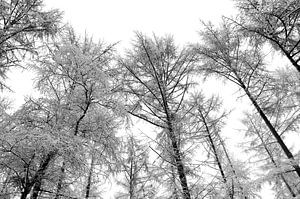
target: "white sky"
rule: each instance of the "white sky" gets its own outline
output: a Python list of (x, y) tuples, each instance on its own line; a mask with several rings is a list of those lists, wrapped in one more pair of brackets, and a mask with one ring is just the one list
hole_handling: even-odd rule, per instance
[[(119, 49), (130, 48), (130, 42), (134, 37), (134, 31), (140, 31), (147, 34), (155, 33), (157, 35), (169, 34), (173, 35), (177, 44), (181, 44), (192, 42), (196, 42), (200, 39), (197, 33), (201, 27), (200, 19), (206, 21), (210, 20), (215, 23), (221, 20), (222, 15), (229, 16), (233, 15), (235, 11), (233, 7), (233, 1), (227, 0), (133, 0), (45, 0), (45, 5), (49, 8), (57, 8), (64, 12), (64, 21), (72, 25), (78, 33), (82, 34), (86, 31), (89, 35), (93, 36), (95, 40), (99, 39), (109, 43), (121, 41), (119, 45)], [(18, 106), (23, 103), (23, 96), (32, 93), (32, 80), (33, 76), (30, 72), (14, 71), (9, 75), (9, 79), (7, 82), (15, 92), (11, 97), (15, 100), (15, 105)], [(214, 83), (214, 88), (219, 87), (230, 95), (235, 91), (231, 88), (221, 83)], [(262, 195), (264, 199), (273, 198), (271, 193), (267, 192)], [(224, 104), (230, 104), (234, 98), (229, 98)], [(233, 127), (238, 116), (231, 120)]]
[(126, 43), (132, 39), (134, 35), (133, 31), (141, 31), (145, 33), (150, 33), (154, 32), (158, 35), (169, 34), (173, 34), (177, 42), (192, 42), (198, 39), (196, 31), (198, 31), (200, 26), (199, 19), (216, 21), (221, 18), (222, 14), (229, 16), (233, 13), (233, 2), (229, 0), (150, 0), (87, 0), (83, 1), (77, 0), (46, 0), (46, 5), (52, 8), (59, 8), (65, 12), (65, 21), (73, 25), (78, 31), (82, 32), (86, 31), (91, 34), (96, 38), (104, 39), (106, 41), (113, 42), (122, 41), (122, 45), (126, 45)]

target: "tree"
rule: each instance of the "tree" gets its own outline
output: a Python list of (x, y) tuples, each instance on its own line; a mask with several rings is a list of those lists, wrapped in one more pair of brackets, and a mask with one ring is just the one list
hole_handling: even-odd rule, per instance
[(283, 55), (287, 57), (294, 67), (300, 72), (300, 22), (300, 5), (298, 0), (265, 0), (261, 1), (255, 0), (241, 0), (243, 1), (238, 1), (237, 6), (241, 12), (240, 15), (241, 20), (237, 23), (249, 36), (249, 33), (271, 43), (275, 50), (279, 50)]
[(134, 138), (133, 135), (129, 135), (129, 136), (124, 144), (124, 152), (121, 158), (120, 164), (122, 164), (122, 168), (121, 170), (125, 177), (121, 180), (118, 181), (118, 184), (122, 185), (123, 188), (125, 188), (126, 192), (119, 192), (117, 198), (121, 199), (122, 198), (128, 198), (132, 199), (143, 198), (154, 198), (156, 190), (155, 191), (155, 186), (154, 175), (153, 177), (150, 170), (151, 165), (149, 164), (148, 149), (140, 143), (140, 141)]
[(244, 122), (247, 128), (246, 132), (246, 136), (251, 138), (247, 146), (247, 151), (254, 152), (253, 156), (256, 157), (258, 162), (263, 162), (263, 165), (261, 167), (264, 172), (263, 177), (259, 177), (263, 182), (265, 181), (272, 182), (277, 195), (279, 198), (296, 197), (298, 190), (297, 185), (297, 176), (292, 172), (290, 172), (290, 165), (282, 158), (283, 154), (278, 145), (274, 139), (270, 134), (268, 130), (257, 114), (247, 114)]
[(94, 143), (93, 147), (98, 154), (94, 156), (97, 160), (95, 164), (103, 163), (113, 159), (118, 140), (115, 136), (115, 130), (119, 124), (121, 117), (116, 115), (112, 106), (115, 99), (113, 95), (113, 82), (109, 77), (113, 71), (110, 65), (113, 50), (112, 46), (105, 46), (101, 44), (96, 44), (86, 37), (82, 43), (74, 34), (70, 28), (65, 36), (51, 46), (49, 45), (45, 55), (40, 54), (39, 59), (33, 67), (37, 72), (37, 88), (41, 93), (41, 97), (37, 99), (30, 99), (16, 112), (11, 116), (6, 117), (10, 125), (1, 132), (1, 148), (3, 152), (3, 167), (14, 172), (14, 187), (20, 187), (21, 198), (25, 199), (31, 192), (31, 199), (48, 195), (58, 197), (66, 195), (71, 197), (76, 194), (70, 185), (74, 183), (74, 179), (78, 178), (91, 169), (86, 167), (88, 160), (87, 153), (91, 147), (90, 143)]
[(37, 38), (42, 38), (45, 36), (53, 36), (59, 29), (59, 25), (61, 17), (61, 13), (57, 10), (43, 11), (43, 0), (1, 0), (0, 5), (0, 50), (0, 75), (1, 79), (0, 84), (1, 88), (5, 87), (4, 81), (6, 73), (12, 66), (17, 66), (27, 53), (36, 53), (35, 47)]
[(245, 94), (270, 131), (283, 152), (290, 162), (291, 166), (300, 178), (300, 168), (294, 156), (272, 123), (268, 115), (264, 106), (266, 104), (262, 94), (268, 90), (268, 83), (272, 81), (272, 78), (265, 69), (264, 66), (262, 53), (258, 45), (249, 43), (249, 41), (234, 28), (231, 24), (224, 22), (220, 30), (216, 30), (210, 25), (205, 25), (205, 31), (202, 32), (201, 35), (205, 43), (197, 48), (198, 51), (202, 56), (204, 64), (199, 69), (200, 71), (204, 71), (208, 74), (213, 74), (224, 78), (232, 82), (240, 88)]
[(124, 92), (128, 93), (130, 104), (126, 110), (133, 115), (162, 129), (171, 146), (171, 157), (174, 161), (182, 192), (183, 198), (187, 199), (192, 197), (188, 186), (187, 175), (185, 171), (185, 167), (180, 144), (180, 137), (181, 133), (176, 122), (180, 121), (178, 113), (182, 108), (182, 103), (186, 93), (191, 84), (190, 77), (195, 62), (197, 58), (193, 52), (188, 49), (178, 51), (171, 37), (167, 37), (159, 38), (155, 36), (151, 39), (139, 33), (137, 33), (133, 48), (127, 54), (126, 58), (119, 61), (120, 66), (127, 71), (124, 78)]
[[(50, 57), (41, 58), (37, 68), (39, 75), (38, 88), (46, 94), (60, 109), (63, 121), (69, 132), (68, 136), (72, 136), (83, 144), (82, 152), (73, 154), (74, 158), (68, 154), (63, 154), (63, 161), (71, 165), (78, 159), (83, 162), (78, 164), (77, 170), (86, 161), (89, 159), (92, 161), (92, 167), (87, 169), (88, 173), (85, 195), (88, 198), (91, 192), (92, 180), (92, 176), (94, 164), (102, 164), (112, 158), (113, 153), (116, 149), (117, 139), (115, 136), (115, 130), (119, 124), (118, 120), (120, 117), (116, 115), (115, 107), (118, 103), (116, 96), (113, 95), (114, 83), (113, 79), (111, 78), (116, 71), (111, 66), (111, 62), (113, 55), (113, 49), (114, 45), (106, 45), (102, 43), (96, 44), (86, 36), (81, 40), (74, 34), (72, 29), (68, 29), (65, 36), (61, 40), (54, 43), (53, 48), (49, 47)], [(85, 159), (86, 155), (84, 153), (88, 151), (91, 146), (93, 149), (89, 158)], [(76, 155), (82, 153), (82, 157)]]
[[(1, 133), (1, 140), (2, 162), (1, 166), (4, 170), (13, 172), (9, 180), (11, 186), (21, 192), (21, 198), (25, 199), (37, 181), (41, 181), (41, 177), (46, 175), (46, 171), (50, 162), (55, 154), (56, 150), (51, 150), (53, 145), (53, 141), (50, 136), (51, 134), (43, 139), (39, 139), (39, 135), (43, 135), (41, 130), (47, 126), (47, 122), (43, 121), (43, 112), (37, 108), (36, 104), (28, 102), (23, 108), (11, 116), (7, 116), (3, 119), (10, 121), (5, 127)], [(32, 119), (34, 114), (35, 120)], [(39, 114), (35, 114), (39, 111)]]
[[(226, 198), (250, 198), (255, 197), (255, 188), (253, 187), (249, 190), (249, 179), (248, 174), (243, 163), (238, 162), (240, 169), (237, 169), (235, 164), (239, 161), (234, 161), (230, 156), (224, 140), (220, 134), (225, 123), (225, 119), (228, 113), (220, 111), (222, 103), (219, 97), (213, 96), (209, 98), (205, 98), (202, 93), (195, 93), (188, 102), (190, 111), (188, 115), (190, 125), (194, 128), (195, 133), (193, 135), (194, 142), (197, 140), (202, 140), (201, 144), (204, 152), (206, 152), (208, 158), (202, 165), (202, 167), (214, 168), (209, 173), (215, 177), (210, 184), (212, 193), (208, 195), (214, 195), (211, 197)], [(215, 174), (216, 169), (219, 173)], [(199, 150), (200, 146), (195, 149)]]

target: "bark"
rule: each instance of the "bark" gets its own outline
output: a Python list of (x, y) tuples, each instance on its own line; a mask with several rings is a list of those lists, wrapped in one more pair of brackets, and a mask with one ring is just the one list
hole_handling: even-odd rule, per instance
[(249, 98), (251, 102), (252, 103), (259, 114), (270, 131), (285, 154), (286, 156), (290, 161), (292, 166), (299, 177), (300, 177), (300, 169), (299, 165), (295, 162), (295, 159), (293, 155), (284, 142), (280, 136), (277, 131), (271, 123), (270, 121), (264, 112), (258, 104), (257, 102), (251, 94), (244, 84), (241, 85), (244, 90), (246, 94)]
[(169, 137), (171, 141), (172, 147), (173, 152), (178, 174), (183, 193), (183, 198), (185, 199), (189, 199), (191, 198), (190, 193), (187, 182), (186, 175), (184, 170), (184, 166), (182, 160), (179, 147), (177, 142), (175, 134), (173, 130), (173, 127), (170, 121), (168, 123)]
[(176, 184), (176, 169), (174, 172), (174, 167), (175, 166), (171, 165), (171, 169), (172, 179), (174, 183), (172, 189), (173, 190), (172, 193), (172, 198), (177, 199), (179, 199), (180, 198), (178, 193), (180, 192), (178, 191), (175, 182)]
[[(166, 115), (167, 121), (168, 135), (171, 142), (173, 153), (174, 159), (176, 164), (177, 170), (179, 177), (180, 182), (183, 193), (183, 198), (186, 199), (191, 199), (190, 191), (189, 190), (186, 175), (184, 168), (180, 151), (180, 147), (178, 146), (178, 142), (175, 133), (176, 133), (173, 128), (174, 119), (168, 105), (166, 95), (166, 90), (163, 86), (162, 88), (159, 82), (158, 84), (162, 98), (164, 111)], [(160, 82), (157, 77), (156, 76), (157, 81)]]

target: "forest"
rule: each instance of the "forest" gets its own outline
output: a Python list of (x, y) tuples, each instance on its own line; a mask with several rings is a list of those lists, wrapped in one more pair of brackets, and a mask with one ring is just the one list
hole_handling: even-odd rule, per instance
[[(11, 102), (4, 95), (0, 94), (0, 199), (94, 199), (107, 198), (104, 193), (109, 183), (114, 189), (114, 198), (119, 199), (258, 199), (265, 184), (269, 184), (277, 199), (300, 198), (300, 151), (287, 140), (292, 138), (295, 144), (299, 143), (300, 117), (300, 0), (234, 0), (238, 13), (236, 17), (223, 17), (219, 26), (207, 21), (201, 21), (198, 42), (178, 46), (172, 35), (149, 35), (136, 31), (132, 42), (124, 54), (118, 51), (118, 44), (95, 40), (87, 34), (79, 35), (71, 25), (63, 23), (63, 12), (57, 9), (46, 10), (43, 0), (0, 0), (0, 92), (14, 92), (7, 83), (7, 74), (17, 68), (35, 73), (34, 89), (39, 95), (27, 97), (21, 107), (13, 108)], [(236, 91), (249, 105), (249, 110), (244, 112), (239, 119), (244, 127), (237, 133), (245, 139), (238, 147), (248, 155), (247, 159), (234, 155), (228, 143), (229, 134), (235, 134), (226, 130), (231, 113), (224, 105), (220, 96), (207, 94), (201, 85), (212, 79), (233, 87)], [(269, 60), (270, 52), (282, 60), (281, 67), (275, 67)], [(148, 133), (136, 133), (136, 128), (144, 128)], [(238, 99), (232, 96), (233, 107)]]

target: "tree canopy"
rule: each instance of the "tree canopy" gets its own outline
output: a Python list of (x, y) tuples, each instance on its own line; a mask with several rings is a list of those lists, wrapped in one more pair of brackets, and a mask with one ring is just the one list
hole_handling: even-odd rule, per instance
[[(62, 24), (62, 13), (58, 10), (46, 10), (42, 0), (0, 0), (0, 90), (7, 88), (5, 81), (7, 72), (16, 66), (35, 73), (34, 89), (39, 93), (34, 97), (29, 95), (21, 106), (11, 111), (8, 101), (2, 97), (0, 102), (0, 198), (41, 199), (52, 198), (57, 199), (106, 198), (109, 184), (115, 198), (146, 199), (194, 199), (199, 198), (222, 199), (258, 199), (263, 186), (268, 182), (277, 199), (300, 198), (300, 172), (299, 149), (291, 144), (291, 138), (296, 146), (300, 127), (300, 81), (299, 20), (300, 2), (296, 0), (247, 0), (235, 1), (239, 12), (235, 18), (224, 17), (219, 25), (203, 21), (199, 26), (199, 40), (189, 44), (178, 45), (172, 35), (159, 36), (155, 34), (149, 36), (141, 32), (136, 32), (133, 41), (123, 54), (117, 50), (117, 43), (97, 42), (86, 34), (80, 37), (71, 26)], [(244, 100), (243, 105), (248, 108), (237, 119), (231, 116), (237, 110), (229, 110), (223, 103), (221, 94), (208, 95), (209, 91), (219, 89), (208, 85), (209, 81), (221, 82), (236, 91), (235, 95), (229, 96), (233, 108), (238, 108), (237, 104), (240, 99)], [(282, 59), (288, 60), (288, 64), (277, 67), (268, 61), (271, 55), (265, 49), (269, 49)], [(244, 138), (237, 147), (231, 144), (237, 135)], [(229, 125), (232, 121), (242, 127), (238, 129)]]

